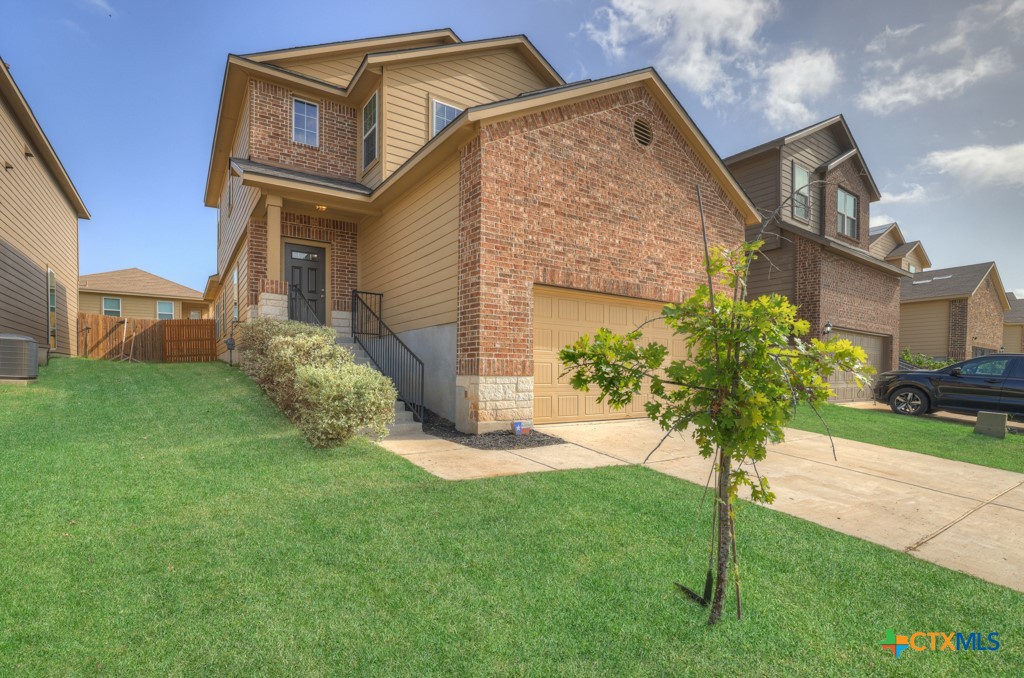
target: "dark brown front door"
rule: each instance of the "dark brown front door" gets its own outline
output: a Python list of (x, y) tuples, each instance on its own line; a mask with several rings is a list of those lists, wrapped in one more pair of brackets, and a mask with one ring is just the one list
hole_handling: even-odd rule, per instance
[(289, 286), (289, 319), (310, 323), (325, 324), (326, 312), (325, 249), (300, 245), (286, 244), (285, 255)]

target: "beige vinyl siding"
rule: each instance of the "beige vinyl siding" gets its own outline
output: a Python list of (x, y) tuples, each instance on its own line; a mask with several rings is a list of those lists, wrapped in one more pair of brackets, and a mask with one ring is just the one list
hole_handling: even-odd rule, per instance
[(917, 249), (913, 251), (906, 257), (902, 261), (902, 268), (905, 270), (909, 270), (910, 265), (914, 265), (916, 273), (926, 269), (926, 262)]
[[(48, 293), (47, 270), (51, 269), (56, 273), (57, 289), (57, 340), (56, 353), (72, 355), (77, 351), (78, 275), (78, 221), (76, 212), (44, 163), (38, 150), (30, 144), (8, 103), (0, 97), (0, 334), (9, 332), (32, 337), (42, 347), (48, 346)], [(3, 170), (3, 162), (12, 164), (11, 170)], [(34, 157), (26, 157), (26, 149), (30, 150)]]
[(322, 58), (317, 58), (309, 60), (292, 62), (282, 62), (281, 66), (295, 72), (305, 75), (342, 87), (347, 87), (364, 56), (362, 53)]
[[(229, 176), (220, 200), (221, 236), (218, 245), (218, 274), (223, 275), (228, 264), (228, 260), (236, 248), (239, 238), (247, 226), (249, 218), (261, 197), (259, 189), (243, 186), (238, 178)], [(247, 92), (242, 111), (234, 145), (232, 149), (232, 157), (249, 158), (250, 121), (250, 111), (249, 96)], [(232, 208), (228, 211), (228, 191), (232, 191)]]
[(465, 57), (454, 56), (422, 63), (385, 67), (383, 83), (384, 100), (383, 105), (386, 145), (383, 150), (384, 180), (430, 139), (431, 100), (435, 98), (463, 110), (471, 106), (512, 98), (522, 93), (544, 88), (546, 84), (514, 50), (507, 49)]
[(157, 301), (172, 301), (174, 305), (174, 319), (183, 319), (181, 300), (144, 296), (127, 295), (123, 293), (81, 292), (79, 296), (79, 310), (83, 313), (102, 315), (102, 298), (121, 298), (121, 317), (144, 319), (157, 319)]
[(900, 333), (900, 349), (945, 359), (949, 351), (949, 339), (950, 305), (948, 300), (932, 301), (901, 304)]
[[(770, 232), (765, 235), (765, 246), (751, 265), (748, 277), (747, 297), (751, 299), (768, 294), (775, 293), (785, 296), (791, 300), (795, 298), (795, 245), (792, 240), (774, 237)], [(748, 239), (754, 239), (749, 235), (751, 231), (748, 231)], [(779, 233), (777, 227), (773, 233)], [(754, 228), (752, 233), (758, 232)]]
[(897, 230), (893, 228), (869, 246), (869, 250), (871, 254), (878, 258), (884, 259), (897, 247), (903, 243), (898, 240), (896, 236)]
[(383, 214), (360, 225), (358, 236), (358, 251), (359, 287), (363, 290), (383, 293), (384, 320), (397, 332), (456, 322), (458, 259), (459, 181), (459, 162), (456, 154), (414, 189), (389, 206)]
[(1020, 325), (1004, 325), (1004, 329), (1003, 346), (1005, 351), (1009, 353), (1019, 353), (1024, 352), (1024, 326)]
[(772, 151), (747, 160), (732, 164), (729, 169), (762, 215), (769, 213), (778, 208), (780, 191), (779, 187), (778, 152)]
[(805, 137), (783, 147), (780, 157), (781, 181), (781, 200), (786, 200), (793, 191), (793, 165), (794, 161), (809, 172), (812, 184), (810, 190), (810, 224), (794, 219), (790, 210), (784, 210), (783, 216), (789, 221), (817, 233), (821, 231), (821, 214), (823, 190), (821, 184), (812, 183), (823, 178), (815, 172), (819, 167), (838, 156), (843, 151), (831, 130), (826, 129)]

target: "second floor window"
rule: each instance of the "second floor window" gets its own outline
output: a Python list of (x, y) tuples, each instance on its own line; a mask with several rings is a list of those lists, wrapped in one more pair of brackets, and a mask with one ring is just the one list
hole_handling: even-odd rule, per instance
[(793, 183), (792, 212), (794, 217), (804, 220), (809, 220), (809, 202), (810, 192), (809, 188), (810, 176), (807, 170), (794, 163), (793, 166)]
[(299, 99), (293, 99), (293, 133), (292, 138), (294, 142), (312, 146), (318, 146), (318, 105)]
[(377, 159), (377, 134), (378, 124), (377, 101), (377, 93), (374, 93), (366, 103), (363, 108), (362, 113), (363, 136), (362, 143), (363, 160), (362, 165), (364, 169), (370, 166)]
[(119, 317), (121, 316), (121, 298), (108, 298), (104, 297), (102, 300), (102, 310), (104, 316)]
[(838, 212), (837, 233), (854, 239), (858, 238), (858, 206), (856, 197), (840, 188), (838, 194), (837, 208)]
[(436, 100), (435, 100), (433, 104), (432, 136), (437, 135), (460, 114), (463, 110)]
[(172, 301), (157, 301), (157, 320), (174, 320), (174, 306)]

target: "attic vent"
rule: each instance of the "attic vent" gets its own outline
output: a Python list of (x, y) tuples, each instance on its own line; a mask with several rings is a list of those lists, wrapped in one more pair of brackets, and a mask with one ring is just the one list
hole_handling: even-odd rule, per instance
[(942, 276), (937, 276), (932, 279), (934, 280), (943, 280), (950, 279), (954, 276), (950, 275), (946, 275)]
[(932, 279), (928, 279), (926, 280), (917, 280), (912, 283), (914, 285), (924, 284), (932, 282)]
[(649, 122), (643, 119), (639, 118), (633, 122), (633, 136), (637, 143), (644, 147), (649, 146), (653, 140), (653, 130)]

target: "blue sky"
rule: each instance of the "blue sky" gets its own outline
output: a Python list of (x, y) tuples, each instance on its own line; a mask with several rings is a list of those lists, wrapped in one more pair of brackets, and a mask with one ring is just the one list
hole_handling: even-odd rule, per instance
[(202, 194), (226, 55), (448, 26), (466, 40), (524, 32), (567, 80), (599, 77), (649, 65), (656, 66), (722, 157), (840, 112), (845, 114), (885, 199), (872, 206), (873, 221), (898, 220), (909, 239), (922, 239), (936, 268), (996, 260), (1007, 287), (1024, 290), (1024, 231), (1018, 211), (1024, 187), (1024, 0), (987, 0), (978, 3), (930, 1), (835, 3), (764, 0), (567, 0), (496, 3), (351, 2), (311, 0), (226, 2), (183, 0), (0, 0), (0, 51), (94, 216), (81, 224), (81, 273), (137, 266), (201, 290), (215, 266), (216, 213), (202, 205)]

